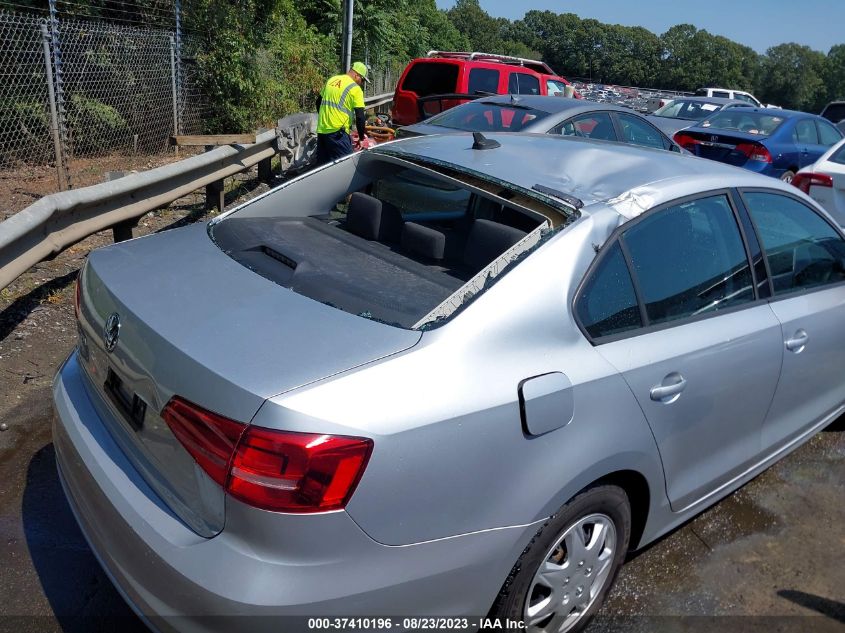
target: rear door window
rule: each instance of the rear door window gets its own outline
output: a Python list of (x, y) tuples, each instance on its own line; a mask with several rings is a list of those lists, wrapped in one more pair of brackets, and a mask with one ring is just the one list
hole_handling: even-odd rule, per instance
[(658, 324), (714, 312), (755, 300), (752, 274), (736, 220), (726, 196), (720, 195), (685, 202), (659, 211), (645, 218), (626, 231), (622, 238), (628, 250), (650, 324)]
[(514, 72), (510, 74), (508, 90), (509, 94), (515, 94), (540, 95), (540, 84), (539, 80), (536, 76), (525, 73)]
[(411, 67), (406, 76), (402, 85), (403, 90), (414, 92), (419, 96), (426, 96), (438, 94), (456, 93), (459, 66), (451, 63), (435, 62), (418, 62)]
[(483, 68), (474, 68), (470, 70), (467, 91), (470, 94), (497, 94), (499, 85), (500, 73), (498, 70)]
[(833, 126), (825, 122), (816, 120), (816, 123), (818, 128), (820, 144), (829, 147), (841, 140), (842, 136), (840, 132)]
[(633, 116), (626, 114), (617, 114), (621, 126), (623, 138), (626, 142), (642, 146), (663, 149), (667, 148), (668, 144), (660, 133), (649, 124)]
[(813, 121), (804, 119), (797, 122), (793, 135), (795, 142), (809, 144), (818, 144), (819, 141), (815, 126)]
[(807, 206), (793, 198), (776, 193), (746, 192), (743, 196), (755, 223), (766, 253), (775, 295), (782, 295), (797, 290), (827, 285), (845, 280), (845, 241), (829, 223)]
[(569, 120), (555, 127), (551, 132), (560, 134), (566, 136), (573, 136), (604, 140), (614, 141), (618, 140), (610, 116), (606, 113), (601, 113), (593, 113), (579, 116)]
[(642, 323), (638, 303), (628, 268), (623, 256), (619, 243), (615, 242), (607, 253), (598, 264), (584, 285), (577, 301), (576, 314), (582, 325), (592, 338), (598, 338), (628, 331), (641, 327)]

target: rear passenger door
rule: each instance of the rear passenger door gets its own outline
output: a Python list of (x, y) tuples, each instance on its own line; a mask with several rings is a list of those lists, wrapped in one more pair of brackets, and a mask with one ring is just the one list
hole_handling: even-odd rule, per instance
[(770, 272), (774, 294), (771, 307), (782, 326), (781, 343), (784, 355), (779, 384), (762, 432), (763, 450), (770, 452), (785, 444), (819, 421), (840, 410), (845, 398), (845, 288), (845, 241), (839, 230), (806, 204), (784, 193), (761, 190), (743, 192), (742, 196), (759, 234)]
[[(597, 283), (588, 277), (576, 301), (576, 315), (583, 330), (591, 337), (599, 352), (623, 375), (651, 426), (663, 462), (668, 497), (673, 510), (679, 511), (698, 503), (747, 469), (760, 452), (760, 429), (773, 397), (780, 370), (782, 343), (779, 323), (756, 287), (756, 278), (766, 279), (759, 251), (750, 260), (759, 263), (753, 271), (735, 212), (727, 192), (674, 203), (650, 212), (627, 225), (614, 244), (605, 247), (594, 270), (599, 271), (603, 258), (616, 257), (616, 285), (630, 283), (639, 309), (615, 307), (608, 311), (592, 296)], [(618, 302), (626, 293), (613, 290)]]
[(820, 145), (817, 131), (814, 120), (808, 119), (803, 119), (796, 122), (795, 128), (793, 134), (793, 138), (798, 148), (798, 163), (800, 169), (815, 162), (827, 149)]

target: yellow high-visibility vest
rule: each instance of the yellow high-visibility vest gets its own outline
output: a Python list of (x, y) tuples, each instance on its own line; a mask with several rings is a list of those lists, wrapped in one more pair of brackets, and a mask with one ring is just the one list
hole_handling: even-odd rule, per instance
[(324, 134), (332, 133), (342, 129), (348, 133), (354, 122), (355, 116), (354, 112), (355, 108), (364, 108), (364, 98), (362, 89), (348, 74), (332, 76), (325, 85), (321, 93), (321, 103), (318, 115), (317, 134)]

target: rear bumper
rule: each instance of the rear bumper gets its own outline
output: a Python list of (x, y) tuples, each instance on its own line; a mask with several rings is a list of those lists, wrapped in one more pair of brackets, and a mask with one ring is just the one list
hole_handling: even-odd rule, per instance
[(132, 608), (156, 629), (185, 631), (278, 630), (294, 629), (278, 619), (284, 616), (485, 615), (518, 555), (536, 529), (532, 526), (505, 528), (399, 547), (385, 546), (370, 539), (344, 511), (302, 517), (259, 511), (227, 498), (226, 529), (210, 540), (197, 535), (172, 514), (120, 451), (91, 404), (75, 354), (68, 359), (54, 381), (54, 440), (60, 477), (70, 505), (95, 555)]

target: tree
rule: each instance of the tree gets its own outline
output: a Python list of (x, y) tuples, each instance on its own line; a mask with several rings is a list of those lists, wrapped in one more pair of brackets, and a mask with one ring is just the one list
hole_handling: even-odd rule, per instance
[(821, 53), (808, 47), (793, 43), (779, 45), (768, 49), (762, 64), (761, 81), (757, 91), (757, 97), (766, 102), (776, 103), (786, 108), (816, 112), (820, 111), (827, 99), (828, 92), (824, 77), (828, 74), (826, 57)]

